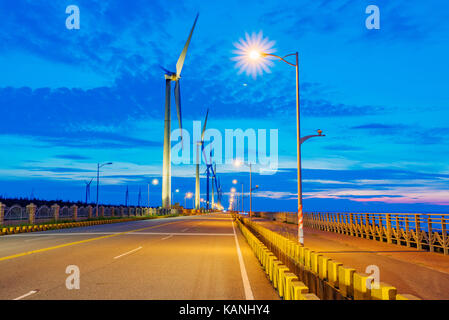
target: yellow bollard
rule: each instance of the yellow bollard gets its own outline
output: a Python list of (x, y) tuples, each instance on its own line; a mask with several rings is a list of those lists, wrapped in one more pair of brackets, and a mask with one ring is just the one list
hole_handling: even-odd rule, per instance
[(395, 300), (397, 293), (397, 289), (394, 287), (386, 283), (380, 282), (377, 288), (373, 286), (371, 290), (371, 294), (372, 300)]
[(343, 265), (342, 263), (331, 260), (329, 260), (328, 263), (328, 282), (334, 287), (338, 287), (338, 271), (339, 267)]
[(396, 296), (396, 300), (421, 300), (421, 299), (411, 294), (397, 294)]
[(311, 270), (311, 253), (314, 252), (307, 248), (305, 248), (304, 253), (304, 268), (307, 270)]
[(307, 293), (307, 294), (302, 295), (302, 299), (300, 300), (320, 300), (315, 294), (311, 293)]
[(319, 273), (319, 259), (322, 255), (318, 253), (315, 252), (311, 252), (310, 256), (311, 268), (312, 272), (316, 274), (317, 276)]
[(269, 276), (270, 280), (271, 280), (271, 276), (274, 264), (274, 260), (275, 261), (278, 259), (271, 253), (267, 258), (267, 263), (265, 269), (266, 274)]
[(287, 300), (292, 300), (292, 282), (294, 281), (298, 281), (298, 279), (296, 275), (292, 273), (288, 272), (287, 271), (284, 275), (284, 299)]
[(284, 297), (285, 285), (285, 275), (287, 272), (288, 274), (290, 270), (284, 264), (281, 268), (281, 265), (278, 269), (278, 275), (277, 279), (278, 283), (277, 283), (279, 295), (281, 298)]
[(341, 294), (346, 297), (353, 296), (353, 275), (355, 271), (355, 269), (343, 266), (339, 266), (338, 271), (338, 286)]
[(327, 276), (328, 270), (328, 261), (331, 259), (323, 256), (320, 256), (318, 259), (318, 270), (319, 270), (318, 274), (320, 279), (325, 280), (328, 278), (328, 274)]
[(371, 298), (371, 291), (369, 287), (368, 289), (368, 283), (372, 283), (373, 279), (368, 274), (360, 273), (355, 272), (353, 275), (354, 291), (354, 300), (370, 300)]
[(269, 274), (270, 281), (273, 282), (274, 275), (277, 270), (277, 266), (282, 264), (282, 262), (276, 259), (275, 261), (274, 259), (270, 267)]
[(307, 286), (301, 281), (292, 281), (291, 286), (292, 289), (291, 294), (292, 300), (302, 300), (303, 295), (307, 294), (309, 290)]

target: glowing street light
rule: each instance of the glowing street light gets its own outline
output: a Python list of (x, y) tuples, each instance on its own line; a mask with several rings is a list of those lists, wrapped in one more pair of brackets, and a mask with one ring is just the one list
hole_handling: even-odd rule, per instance
[(233, 51), (237, 55), (231, 59), (237, 61), (236, 66), (239, 70), (238, 75), (244, 72), (248, 75), (251, 75), (254, 79), (263, 74), (263, 72), (271, 72), (269, 68), (275, 64), (271, 61), (273, 57), (264, 55), (261, 53), (266, 53), (270, 54), (276, 51), (273, 47), (275, 42), (263, 37), (262, 30), (258, 33), (252, 33), (251, 37), (247, 32), (245, 35), (245, 39), (239, 39), (239, 42), (235, 43), (234, 44), (237, 49)]
[(184, 199), (185, 201), (185, 206), (184, 206), (186, 209), (186, 199), (191, 199), (193, 195), (191, 192), (187, 192), (185, 195)]
[[(278, 59), (296, 68), (296, 115), (297, 137), (297, 165), (298, 215), (298, 240), (302, 246), (304, 244), (303, 223), (302, 183), (301, 174), (301, 142), (306, 140), (301, 141), (300, 130), (300, 103), (299, 80), (299, 56), (297, 52), (286, 55), (282, 57), (274, 54), (275, 50), (272, 48), (275, 43), (267, 38), (263, 38), (262, 32), (256, 35), (253, 33), (252, 38), (246, 33), (246, 41), (241, 39), (239, 43), (235, 43), (237, 50), (233, 51), (238, 55), (232, 59), (237, 61), (236, 66), (240, 68), (239, 74), (246, 70), (247, 75), (252, 74), (253, 78), (256, 78), (258, 74), (262, 75), (264, 70), (266, 72), (271, 72), (268, 67), (274, 64), (268, 59)], [(288, 62), (285, 58), (295, 56), (295, 63)], [(322, 132), (318, 132), (320, 137)]]
[[(150, 183), (148, 183), (147, 186), (147, 207), (149, 210), (150, 206)], [(159, 180), (157, 178), (153, 178), (155, 179), (152, 179), (151, 183), (154, 187), (155, 186), (159, 184)]]

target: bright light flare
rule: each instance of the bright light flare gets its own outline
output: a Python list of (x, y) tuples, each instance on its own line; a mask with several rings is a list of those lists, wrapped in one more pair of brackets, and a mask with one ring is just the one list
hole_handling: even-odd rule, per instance
[(240, 167), (243, 163), (240, 159), (235, 159), (233, 163), (234, 166), (236, 167)]
[(236, 66), (239, 70), (238, 74), (245, 72), (247, 76), (251, 75), (255, 80), (259, 74), (261, 76), (264, 72), (271, 73), (270, 67), (274, 65), (274, 64), (271, 60), (276, 58), (265, 54), (270, 54), (276, 51), (273, 47), (275, 42), (263, 37), (262, 30), (258, 33), (253, 32), (251, 36), (247, 33), (245, 33), (245, 39), (239, 39), (239, 42), (234, 43), (234, 45), (237, 49), (232, 52), (238, 55), (231, 59), (237, 61)]

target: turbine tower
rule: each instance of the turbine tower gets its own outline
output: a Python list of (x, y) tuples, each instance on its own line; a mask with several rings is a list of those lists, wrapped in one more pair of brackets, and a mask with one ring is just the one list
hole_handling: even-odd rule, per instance
[(179, 81), (181, 77), (181, 72), (186, 56), (189, 44), (198, 18), (198, 13), (193, 25), (186, 43), (176, 64), (176, 73), (163, 68), (165, 72), (166, 86), (165, 109), (164, 132), (163, 166), (162, 179), (162, 208), (171, 208), (171, 145), (170, 141), (171, 129), (171, 110), (170, 106), (171, 86), (171, 82), (175, 81), (174, 93), (178, 119), (181, 132), (181, 142), (182, 140), (182, 129), (181, 106), (180, 88)]
[(204, 135), (206, 127), (209, 109), (207, 111), (201, 135), (201, 141), (197, 141), (196, 168), (196, 175), (195, 196), (195, 209), (200, 209), (200, 174), (199, 170), (201, 159), (199, 149), (201, 145), (201, 150), (203, 153), (204, 149)]
[(85, 203), (87, 204), (90, 199), (90, 186), (93, 180), (93, 177), (89, 182), (85, 181), (86, 187)]

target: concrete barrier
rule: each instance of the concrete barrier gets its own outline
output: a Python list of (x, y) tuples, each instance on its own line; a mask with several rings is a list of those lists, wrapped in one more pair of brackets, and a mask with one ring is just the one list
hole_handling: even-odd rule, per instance
[(371, 289), (371, 296), (372, 300), (395, 300), (396, 298), (397, 293), (397, 289), (389, 284), (382, 282), (378, 285), (378, 286)]
[(409, 294), (397, 294), (396, 296), (396, 300), (421, 300), (421, 299), (413, 295)]
[(353, 275), (354, 295), (354, 300), (370, 300), (371, 298), (371, 291), (369, 286), (368, 288), (368, 284), (372, 284), (373, 280), (368, 274), (360, 273), (355, 272)]
[(338, 287), (340, 291), (341, 294), (346, 297), (351, 296), (353, 296), (353, 275), (355, 271), (355, 269), (349, 267), (343, 266), (339, 266), (338, 269)]
[[(289, 268), (283, 264), (277, 258), (256, 236), (238, 220), (236, 220), (238, 226), (268, 276), (274, 287), (278, 292), (280, 297), (286, 300), (314, 300), (319, 299), (314, 295), (308, 293), (308, 288), (302, 282), (298, 281), (298, 277), (294, 274), (290, 272)], [(281, 243), (282, 239), (272, 234), (271, 237), (278, 245), (282, 246), (283, 251), (293, 253), (297, 251), (297, 248), (291, 243)]]
[(323, 280), (327, 280), (328, 278), (328, 261), (331, 259), (324, 256), (320, 256), (318, 259), (318, 272), (319, 278)]
[(351, 268), (300, 245), (281, 235), (245, 218), (240, 218), (236, 220), (239, 227), (242, 231), (273, 285), (278, 291), (281, 297), (287, 300), (292, 299), (318, 299), (317, 295), (309, 292), (309, 288), (303, 282), (298, 280), (297, 275), (291, 273), (287, 266), (274, 255), (245, 225), (247, 225), (259, 235), (269, 242), (271, 247), (275, 247), (297, 265), (303, 268), (301, 275), (305, 277), (306, 282), (311, 284), (311, 289), (321, 296), (339, 299), (343, 298), (359, 300), (392, 300), (396, 299), (407, 300), (420, 299), (412, 295), (404, 294), (397, 294), (396, 288), (386, 283), (381, 283), (378, 289), (370, 289), (368, 285), (374, 281), (371, 276), (361, 273), (356, 273), (354, 268)]

